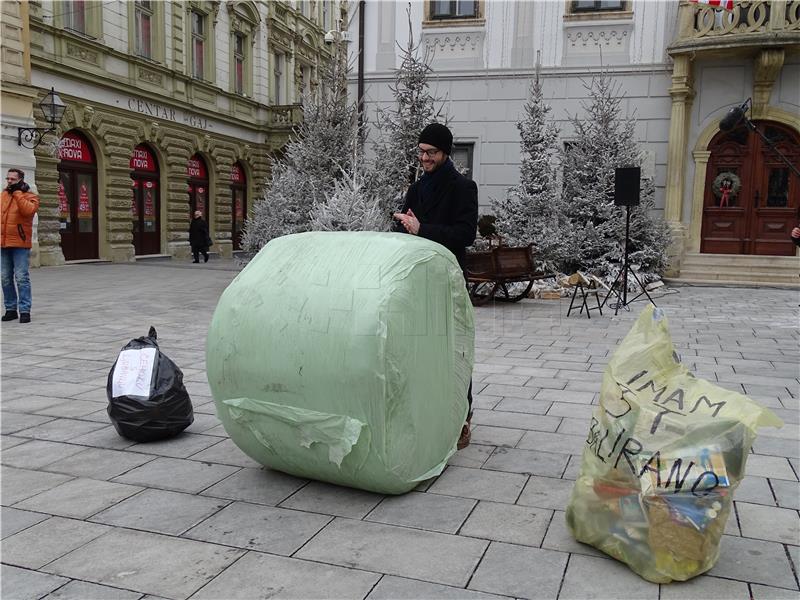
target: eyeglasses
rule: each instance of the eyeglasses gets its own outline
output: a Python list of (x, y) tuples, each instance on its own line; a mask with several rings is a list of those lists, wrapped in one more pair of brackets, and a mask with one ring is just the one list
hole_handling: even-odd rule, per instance
[(440, 151), (441, 150), (435, 148), (427, 150), (423, 149), (419, 148), (421, 149), (418, 149), (418, 155), (419, 157), (426, 156), (429, 158), (434, 158)]

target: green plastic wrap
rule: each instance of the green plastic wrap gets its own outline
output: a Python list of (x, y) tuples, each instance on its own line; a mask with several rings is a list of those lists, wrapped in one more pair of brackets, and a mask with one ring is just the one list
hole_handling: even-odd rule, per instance
[(592, 545), (624, 563), (643, 578), (658, 583), (689, 579), (711, 569), (719, 556), (719, 545), (732, 505), (734, 491), (745, 474), (745, 463), (759, 426), (781, 427), (783, 421), (745, 396), (694, 377), (679, 360), (671, 341), (664, 312), (649, 305), (642, 313), (609, 362), (603, 378), (599, 406), (593, 414), (579, 472), (566, 513), (567, 523), (576, 540)]
[(219, 417), (231, 438), (246, 454), (263, 465), (286, 473), (382, 493), (397, 494), (409, 491), (421, 481), (439, 474), (454, 451), (467, 411), (467, 392), (472, 372), (474, 349), (473, 312), (459, 265), (450, 251), (436, 243), (407, 234), (362, 232), (313, 232), (277, 238), (268, 243), (224, 291), (215, 311), (207, 338), (207, 374)]

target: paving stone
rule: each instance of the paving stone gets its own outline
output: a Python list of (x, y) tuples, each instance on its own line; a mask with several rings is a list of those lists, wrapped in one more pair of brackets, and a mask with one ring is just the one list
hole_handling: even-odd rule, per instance
[(637, 575), (624, 564), (612, 559), (576, 555), (571, 557), (567, 568), (559, 598), (568, 599), (587, 599), (591, 598), (602, 599), (607, 598), (641, 600), (659, 598), (659, 585), (648, 582)]
[(800, 510), (800, 483), (775, 479), (771, 481), (771, 485), (778, 502), (778, 505), (782, 507), (796, 510)]
[(216, 438), (216, 444), (189, 456), (193, 460), (244, 467), (259, 468), (261, 465), (249, 457), (230, 439), (226, 439), (220, 440)]
[[(749, 502), (771, 506), (774, 506), (775, 502), (772, 491), (766, 478), (746, 475), (737, 488), (734, 495), (734, 500), (742, 502)], [(777, 482), (783, 480), (773, 480)], [(783, 482), (787, 484), (792, 482)]]
[(485, 462), (495, 449), (495, 446), (479, 444), (472, 442), (467, 447), (462, 449), (453, 454), (448, 461), (448, 465), (475, 468), (480, 468)]
[[(96, 386), (88, 385), (81, 383), (57, 382), (46, 382), (35, 380), (27, 380), (15, 379), (13, 385), (8, 385), (9, 389), (13, 389), (13, 397), (17, 398), (27, 396), (44, 396), (65, 399), (94, 389)], [(46, 363), (50, 361), (50, 357), (41, 357), (41, 363)]]
[(485, 541), (444, 534), (340, 518), (336, 519), (324, 529), (297, 553), (296, 557), (439, 583), (464, 587), (488, 545)]
[(193, 493), (197, 493), (222, 480), (226, 477), (238, 471), (238, 467), (205, 463), (182, 459), (160, 457), (154, 460), (134, 469), (119, 477), (115, 478), (116, 482), (134, 484), (163, 489)]
[(501, 448), (496, 449), (481, 469), (553, 477), (561, 477), (567, 465), (569, 459), (568, 455), (532, 450)]
[(753, 450), (754, 454), (767, 455), (800, 458), (800, 441), (796, 439), (790, 440), (780, 438), (770, 437), (766, 435), (759, 435), (753, 443)]
[(786, 588), (797, 589), (797, 585), (788, 559), (782, 545), (774, 542), (764, 541), (741, 537), (723, 535), (720, 545), (720, 556), (715, 566), (709, 571), (710, 575), (725, 578)]
[[(53, 420), (53, 417), (41, 415), (34, 415), (3, 411), (0, 421), (0, 433), (7, 434), (16, 433), (30, 429), (30, 428)], [(23, 437), (32, 437), (26, 435)]]
[(185, 533), (183, 537), (275, 554), (289, 556), (295, 552), (330, 521), (332, 517), (298, 511), (240, 502), (234, 502)]
[[(588, 434), (590, 427), (590, 418), (577, 418), (563, 417), (562, 422), (557, 430), (557, 433), (579, 436), (585, 440)], [(579, 407), (582, 405), (574, 405), (573, 403), (572, 407)]]
[(81, 581), (73, 580), (62, 587), (47, 595), (41, 600), (139, 600), (142, 596), (140, 593)]
[[(45, 440), (66, 442), (85, 434), (94, 431), (103, 427), (101, 423), (72, 419), (60, 418), (56, 418), (45, 423), (16, 432), (20, 436)], [(48, 419), (52, 417), (42, 417)]]
[(518, 449), (535, 450), (551, 453), (572, 454), (581, 453), (585, 445), (586, 435), (580, 436), (573, 436), (557, 433), (529, 431), (528, 430), (517, 445)]
[(503, 398), (494, 408), (500, 411), (542, 415), (546, 414), (553, 402), (543, 401), (529, 400), (517, 398)]
[(219, 442), (218, 438), (214, 436), (187, 433), (183, 432), (177, 436), (167, 439), (144, 443), (140, 443), (133, 446), (131, 450), (138, 452), (176, 458), (186, 458), (195, 454)]
[(505, 397), (510, 397), (526, 399), (532, 399), (536, 392), (529, 387), (495, 384), (490, 384), (485, 388), (484, 393), (494, 396)]
[(794, 481), (797, 481), (797, 477), (786, 458), (752, 454), (747, 457), (746, 472), (749, 475)]
[(384, 497), (383, 495), (322, 482), (312, 481), (285, 500), (280, 503), (281, 507), (331, 515), (360, 519), (373, 509)]
[(99, 404), (94, 402), (71, 399), (64, 402), (49, 406), (37, 411), (36, 414), (59, 417), (70, 417), (79, 418), (94, 412), (98, 410)]
[(84, 435), (79, 436), (70, 441), (71, 443), (80, 445), (122, 450), (134, 445), (136, 442), (124, 438), (117, 433), (113, 426), (107, 426)]
[(208, 430), (220, 424), (220, 420), (216, 415), (212, 415), (199, 413), (194, 415), (193, 423), (183, 431), (187, 433), (197, 434), (204, 433)]
[(538, 401), (565, 402), (579, 404), (591, 404), (595, 394), (594, 392), (588, 392), (561, 390), (543, 389), (538, 392), (534, 399)]
[(531, 430), (548, 431), (555, 431), (560, 423), (560, 418), (541, 415), (534, 415), (500, 411), (496, 409), (494, 410), (474, 410), (473, 423), (477, 425), (493, 426)]
[(249, 552), (193, 596), (193, 600), (216, 600), (223, 598), (230, 600), (249, 600), (255, 598), (268, 598), (278, 600), (329, 600), (365, 598), (381, 575), (359, 570), (253, 552)]
[(535, 476), (531, 476), (525, 486), (516, 504), (556, 510), (563, 510), (567, 505), (574, 485), (574, 481), (556, 478)]
[(66, 457), (82, 452), (85, 448), (76, 445), (40, 440), (29, 440), (25, 444), (19, 445), (11, 449), (4, 449), (1, 457), (2, 463), (14, 467), (30, 469), (38, 469)]
[(241, 550), (223, 547), (218, 545), (149, 533), (120, 529), (115, 529), (109, 533), (98, 538), (48, 565), (45, 570), (59, 575), (170, 598), (185, 599), (216, 576), (243, 554)]
[(392, 576), (384, 576), (370, 593), (366, 600), (418, 600), (422, 599), (433, 600), (501, 600), (505, 597), (453, 587), (430, 583)]
[[(63, 399), (41, 396), (27, 396), (11, 400), (3, 399), (2, 404), (2, 408), (3, 412), (9, 411), (19, 413), (35, 414), (37, 411), (51, 407), (62, 403)], [(4, 375), (5, 373), (5, 364), (4, 366)]]
[(546, 416), (556, 417), (567, 418), (579, 419), (587, 424), (586, 428), (588, 431), (588, 424), (596, 408), (596, 405), (584, 404), (578, 404), (566, 402), (553, 402)]
[(792, 590), (756, 584), (751, 584), (750, 587), (752, 591), (752, 600), (797, 600), (798, 594), (797, 590)]
[(87, 477), (107, 480), (127, 472), (132, 469), (154, 460), (152, 456), (130, 452), (123, 452), (114, 450), (74, 446), (81, 451), (70, 455), (66, 458), (47, 464), (43, 469), (47, 471), (63, 473), (79, 477)]
[(570, 532), (566, 523), (565, 512), (561, 511), (555, 511), (542, 544), (542, 548), (556, 550), (576, 554), (601, 557), (606, 555), (590, 545), (576, 541)]
[(482, 378), (482, 383), (493, 384), (499, 384), (517, 386), (523, 386), (531, 377), (524, 375), (513, 375), (504, 373), (502, 374), (491, 374)]
[(30, 440), (7, 435), (0, 435), (0, 447), (3, 451), (25, 443), (28, 443)]
[(2, 502), (6, 507), (44, 491), (57, 486), (73, 478), (59, 474), (54, 474), (3, 466), (0, 481), (2, 487)]
[(567, 554), (536, 548), (493, 542), (490, 546), (469, 584), (470, 589), (520, 598), (541, 599), (556, 598), (564, 571), (567, 564)]
[(471, 437), (471, 443), (496, 446), (514, 447), (520, 440), (525, 432), (524, 430), (499, 427), (493, 427), (482, 425), (473, 425)]
[(3, 598), (11, 600), (36, 600), (67, 583), (69, 579), (3, 564), (0, 570), (0, 594)]
[(456, 533), (475, 506), (475, 500), (432, 494), (411, 492), (400, 496), (388, 496), (366, 516), (364, 520), (447, 533)]
[(243, 468), (233, 475), (203, 491), (203, 495), (270, 505), (276, 505), (305, 485), (308, 481), (268, 469)]
[(35, 569), (39, 569), (48, 563), (108, 532), (110, 528), (106, 526), (83, 521), (58, 517), (52, 517), (12, 536), (3, 541), (3, 562), (17, 566)]
[(558, 371), (557, 369), (548, 369), (537, 367), (516, 366), (516, 365), (512, 360), (510, 363), (510, 370), (507, 372), (511, 375), (521, 375), (541, 379), (554, 378)]
[(148, 489), (100, 512), (91, 517), (92, 521), (110, 525), (173, 535), (179, 535), (225, 507), (230, 501), (210, 498), (163, 490)]
[(469, 517), (459, 532), (462, 535), (522, 545), (539, 547), (543, 540), (545, 533), (553, 514), (552, 510), (481, 501)]
[(457, 467), (448, 467), (431, 487), (429, 491), (433, 493), (501, 502), (514, 503), (518, 497), (527, 480), (526, 476), (518, 474)]
[(750, 598), (747, 583), (707, 576), (699, 577), (683, 582), (676, 581), (668, 585), (661, 585), (661, 600), (685, 600), (689, 598), (701, 598), (705, 600), (730, 600), (736, 598)]
[(140, 487), (84, 478), (79, 478), (68, 481), (16, 504), (17, 508), (25, 509), (67, 517), (86, 518), (140, 491)]
[(800, 517), (795, 510), (742, 502), (737, 502), (737, 513), (743, 536), (795, 545), (800, 545)]
[(1, 537), (4, 539), (28, 528), (48, 518), (48, 515), (3, 506), (0, 510), (0, 526), (2, 529)]

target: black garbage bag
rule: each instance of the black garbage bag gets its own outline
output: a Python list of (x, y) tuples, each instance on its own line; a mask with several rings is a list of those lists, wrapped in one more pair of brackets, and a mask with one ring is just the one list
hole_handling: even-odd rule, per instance
[(193, 409), (189, 395), (183, 383), (183, 373), (168, 357), (161, 352), (156, 341), (158, 332), (151, 326), (148, 335), (131, 340), (121, 351), (110, 372), (107, 380), (108, 414), (117, 432), (125, 438), (139, 442), (147, 442), (168, 438), (179, 434), (193, 422)]

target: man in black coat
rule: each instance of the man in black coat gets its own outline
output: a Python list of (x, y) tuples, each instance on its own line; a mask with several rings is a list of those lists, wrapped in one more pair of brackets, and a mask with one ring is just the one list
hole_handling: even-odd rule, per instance
[[(474, 181), (468, 179), (458, 172), (450, 159), (453, 137), (449, 129), (442, 124), (432, 123), (424, 128), (418, 139), (418, 155), (424, 174), (408, 190), (402, 210), (392, 216), (398, 221), (394, 231), (405, 232), (425, 238), (443, 245), (452, 252), (463, 270), (465, 266), (466, 248), (474, 242), (476, 236), (478, 215), (477, 187)], [(468, 392), (469, 413), (458, 443), (459, 450), (469, 444), (472, 412), (471, 382)]]
[(204, 262), (208, 262), (208, 251), (210, 244), (210, 238), (207, 224), (203, 218), (201, 211), (195, 211), (193, 219), (190, 224), (189, 237), (190, 244), (193, 257), (193, 263), (199, 263), (199, 254), (202, 253), (204, 258)]

